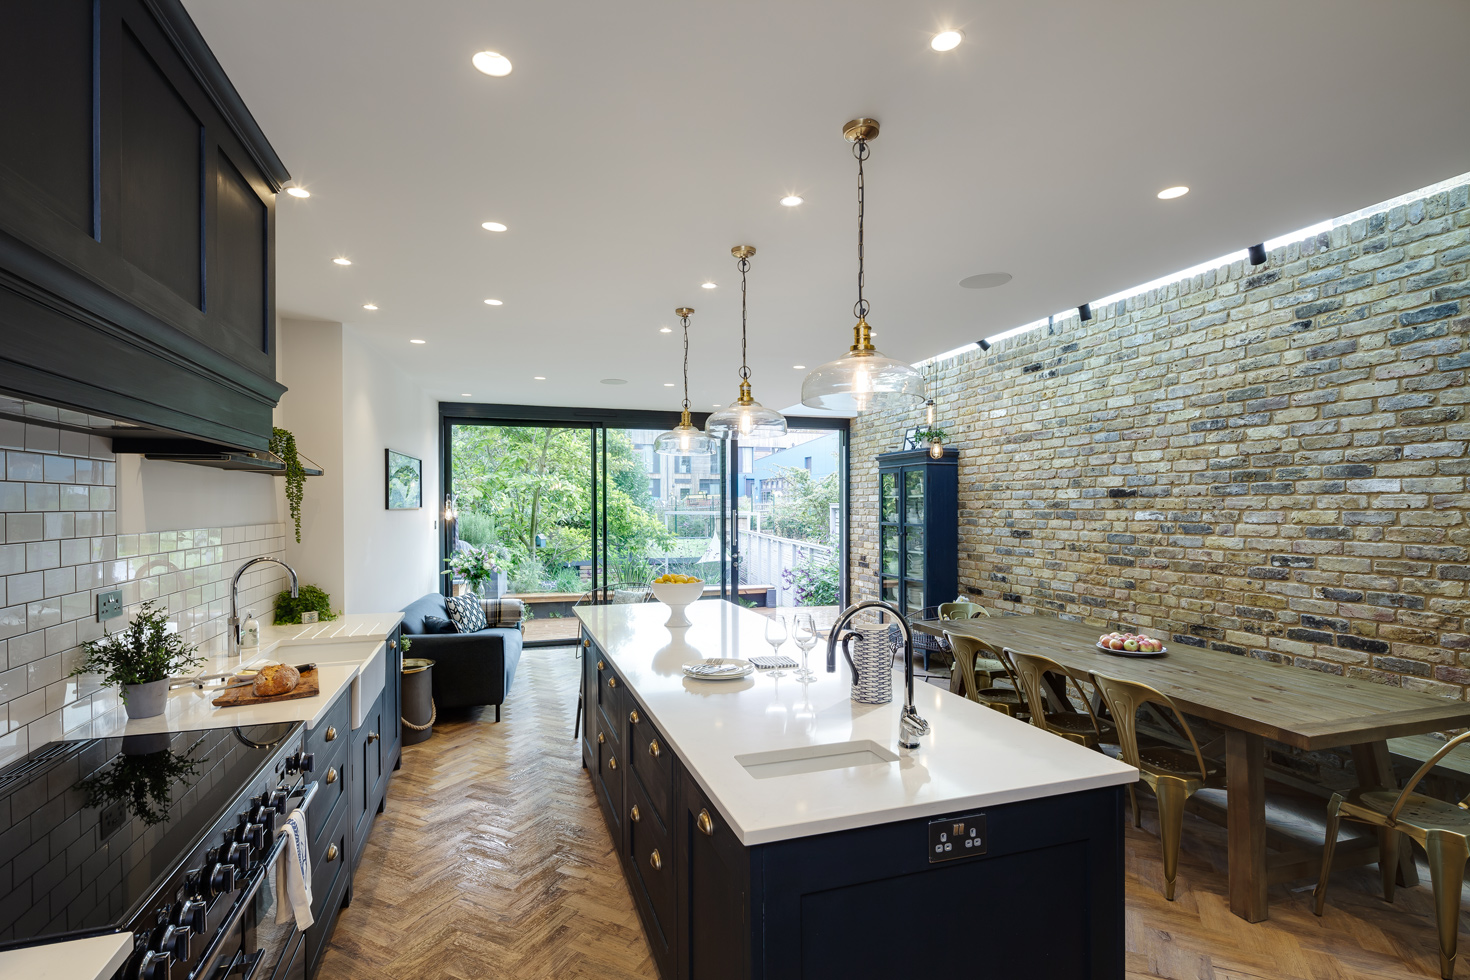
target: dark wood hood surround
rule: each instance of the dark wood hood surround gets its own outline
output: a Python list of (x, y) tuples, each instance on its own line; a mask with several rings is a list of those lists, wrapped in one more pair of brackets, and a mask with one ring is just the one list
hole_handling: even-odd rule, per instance
[(275, 198), (290, 176), (178, 0), (8, 0), (0, 6), (0, 261), (0, 389), (22, 398), (137, 424), (140, 436), (168, 436), (176, 447), (264, 449), (270, 434), (272, 410), (285, 390), (276, 380), (274, 269)]

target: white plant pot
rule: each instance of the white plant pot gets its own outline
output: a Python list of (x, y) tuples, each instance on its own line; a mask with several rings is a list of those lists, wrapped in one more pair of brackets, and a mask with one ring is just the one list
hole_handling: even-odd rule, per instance
[(131, 719), (142, 719), (155, 717), (164, 713), (169, 691), (169, 679), (165, 679), (139, 684), (124, 685), (124, 703), (127, 716)]
[(704, 587), (703, 582), (687, 583), (660, 583), (654, 582), (651, 586), (655, 598), (670, 608), (670, 616), (664, 625), (670, 628), (688, 627), (692, 625), (685, 614), (685, 607), (703, 597)]

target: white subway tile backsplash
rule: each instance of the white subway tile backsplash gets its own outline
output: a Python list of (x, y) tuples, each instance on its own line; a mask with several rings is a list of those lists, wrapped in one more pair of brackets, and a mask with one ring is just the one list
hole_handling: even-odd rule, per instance
[(7, 513), (6, 518), (6, 541), (10, 543), (38, 541), (43, 539), (43, 519), (40, 513)]
[(12, 604), (38, 600), (44, 597), (44, 572), (28, 572), (7, 577), (6, 584), (7, 601)]
[(6, 419), (0, 419), (0, 449), (11, 450), (22, 450), (24, 446), (24, 423)]
[(32, 451), (54, 453), (59, 452), (59, 430), (49, 426), (27, 424), (26, 429), (26, 449)]
[(43, 474), (43, 468), (42, 457), (38, 454), (22, 452), (7, 452), (6, 457), (6, 478), (10, 481), (41, 481)]

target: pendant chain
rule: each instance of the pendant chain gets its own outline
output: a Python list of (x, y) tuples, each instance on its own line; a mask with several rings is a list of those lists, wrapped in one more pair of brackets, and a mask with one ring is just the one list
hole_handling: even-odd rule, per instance
[(738, 266), (741, 273), (741, 296), (742, 364), (740, 375), (743, 381), (748, 381), (750, 373), (747, 363), (746, 310), (746, 276), (750, 267), (749, 259), (741, 258)]
[(683, 329), (684, 355), (683, 370), (683, 386), (684, 394), (682, 406), (684, 412), (688, 413), (690, 406), (688, 392), (689, 334), (689, 317), (686, 315), (681, 317)]
[(854, 315), (859, 319), (864, 319), (871, 308), (864, 297), (865, 280), (864, 261), (865, 255), (864, 232), (865, 203), (864, 162), (871, 152), (867, 140), (859, 139), (853, 143), (853, 153), (858, 162), (858, 300), (854, 307)]

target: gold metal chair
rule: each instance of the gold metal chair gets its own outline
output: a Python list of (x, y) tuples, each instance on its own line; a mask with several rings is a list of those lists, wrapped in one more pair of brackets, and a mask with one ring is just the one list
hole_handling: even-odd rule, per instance
[(938, 606), (938, 618), (943, 619), (968, 619), (983, 616), (988, 618), (990, 614), (987, 608), (981, 605), (973, 603), (955, 601), (957, 602), (943, 603)]
[[(1080, 684), (1061, 665), (1046, 657), (1003, 648), (1002, 654), (1014, 664), (1026, 701), (1031, 707), (1031, 721), (1033, 725), (1087, 747), (1096, 749), (1102, 744), (1119, 744), (1117, 728), (1108, 720), (1098, 718)], [(1072, 683), (1086, 711), (1067, 710), (1047, 711), (1045, 696), (1042, 686), (1048, 674), (1059, 675)]]
[[(1152, 788), (1158, 802), (1165, 882), (1165, 898), (1174, 901), (1175, 886), (1185, 804), (1190, 797), (1203, 788), (1223, 786), (1224, 774), (1220, 767), (1206, 762), (1184, 716), (1168, 697), (1150, 686), (1093, 673), (1091, 677), (1107, 705), (1116, 727), (1123, 761), (1139, 769), (1140, 779)], [(1188, 737), (1192, 752), (1151, 742), (1140, 743), (1136, 725), (1138, 710), (1150, 703), (1172, 713), (1179, 729)], [(1142, 826), (1136, 800), (1133, 805), (1135, 826)]]
[[(1026, 718), (1027, 707), (1019, 681), (1010, 665), (1001, 660), (990, 659), (996, 651), (982, 641), (968, 635), (946, 632), (954, 657), (954, 666), (951, 677), (951, 692), (962, 694), (969, 699), (1016, 718)], [(1010, 689), (993, 686), (997, 672), (1008, 677), (1014, 686)], [(980, 675), (985, 676), (985, 685), (980, 684)], [(966, 664), (974, 664), (974, 668), (966, 669)], [(993, 671), (992, 664), (999, 669)]]
[(1384, 789), (1353, 790), (1347, 797), (1336, 793), (1328, 803), (1328, 817), (1319, 882), (1315, 890), (1315, 914), (1322, 916), (1340, 820), (1345, 819), (1378, 828), (1380, 849), (1379, 864), (1385, 901), (1392, 902), (1398, 858), (1398, 835), (1402, 833), (1419, 842), (1428, 855), (1436, 907), (1441, 977), (1450, 980), (1455, 972), (1461, 892), (1470, 845), (1470, 795), (1456, 805), (1413, 792), (1416, 786), (1449, 752), (1470, 739), (1470, 731), (1454, 737), (1419, 767), (1402, 790)]
[[(955, 620), (970, 619), (990, 616), (988, 610), (977, 604), (957, 601), (949, 603), (942, 603), (937, 608), (937, 617), (941, 620)], [(987, 674), (987, 687), (992, 687), (996, 678), (1005, 675), (1004, 666), (999, 660), (984, 655), (976, 662), (975, 669)], [(952, 670), (950, 690), (954, 693), (961, 693)], [(949, 652), (954, 653), (952, 643)], [(957, 657), (953, 662), (958, 663)]]

